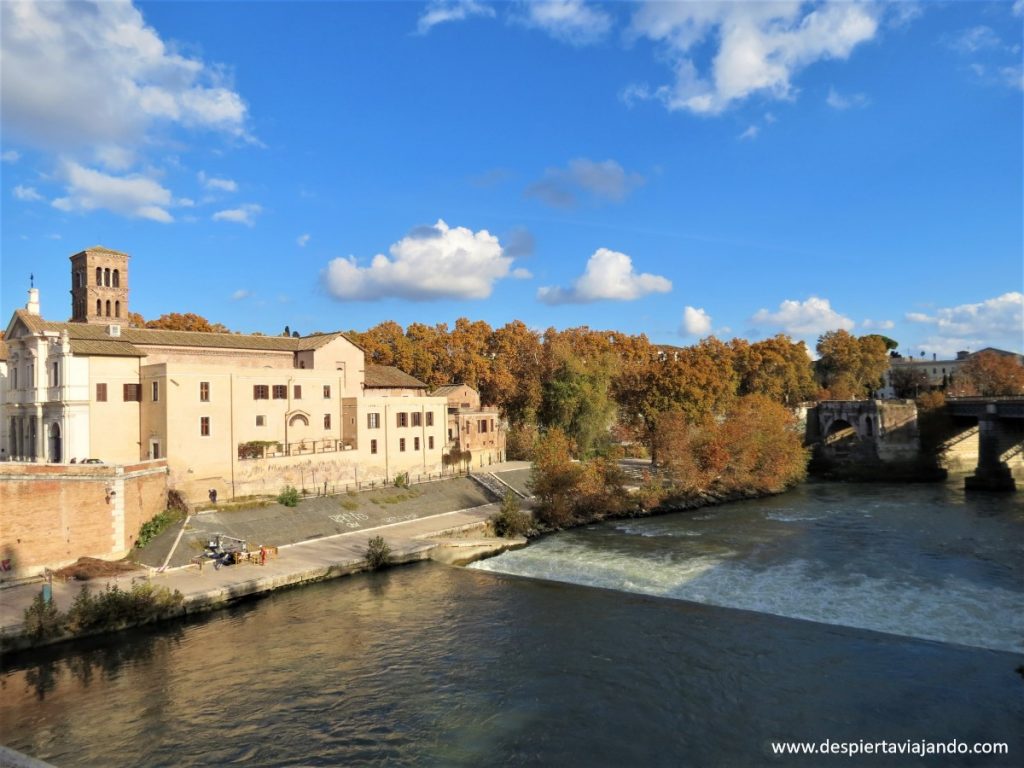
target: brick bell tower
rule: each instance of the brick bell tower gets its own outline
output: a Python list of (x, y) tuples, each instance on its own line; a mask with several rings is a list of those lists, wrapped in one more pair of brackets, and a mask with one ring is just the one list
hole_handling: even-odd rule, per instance
[(126, 324), (128, 316), (128, 254), (97, 246), (70, 256), (71, 272), (72, 321), (95, 324)]

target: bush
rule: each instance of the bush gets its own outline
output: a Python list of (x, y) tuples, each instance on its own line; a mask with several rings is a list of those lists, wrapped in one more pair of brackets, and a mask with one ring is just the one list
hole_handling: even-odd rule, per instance
[(382, 536), (378, 535), (369, 540), (366, 552), (366, 559), (368, 564), (371, 569), (378, 569), (386, 566), (390, 564), (392, 560), (391, 555), (391, 548), (385, 541)]
[(300, 493), (294, 486), (286, 485), (277, 497), (277, 502), (282, 505), (288, 507), (296, 507), (300, 499)]
[(66, 627), (73, 634), (119, 628), (130, 623), (141, 623), (165, 616), (179, 608), (183, 602), (183, 595), (177, 590), (171, 591), (164, 587), (155, 587), (147, 582), (133, 584), (130, 590), (123, 590), (116, 585), (108, 585), (104, 591), (93, 594), (84, 585), (64, 618)]
[(353, 499), (344, 499), (341, 503), (342, 508), (347, 509), (345, 510), (353, 511), (359, 508), (359, 502)]
[(501, 505), (500, 511), (491, 517), (490, 521), (494, 528), (495, 532), (498, 536), (509, 538), (526, 535), (532, 530), (533, 524), (532, 516), (527, 512), (521, 510), (518, 497), (512, 491), (507, 491)]
[(189, 510), (189, 506), (184, 497), (179, 491), (173, 489), (168, 491), (166, 507), (170, 511), (176, 512), (183, 515), (188, 514)]
[(138, 548), (143, 548), (157, 536), (173, 524), (178, 519), (177, 515), (168, 510), (160, 513), (142, 525), (135, 546)]
[(41, 592), (35, 596), (31, 605), (24, 610), (23, 617), (26, 634), (34, 639), (39, 640), (60, 636), (64, 631), (64, 623), (63, 618), (53, 601), (45, 602)]
[(395, 476), (393, 483), (396, 488), (409, 488), (410, 484), (409, 476), (408, 472), (404, 472), (406, 473), (401, 473)]

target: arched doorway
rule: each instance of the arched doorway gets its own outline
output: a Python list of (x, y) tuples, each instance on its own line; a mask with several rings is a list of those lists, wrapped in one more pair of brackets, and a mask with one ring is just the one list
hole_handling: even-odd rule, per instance
[(51, 424), (49, 432), (49, 461), (52, 463), (62, 463), (62, 439), (60, 425), (56, 422)]

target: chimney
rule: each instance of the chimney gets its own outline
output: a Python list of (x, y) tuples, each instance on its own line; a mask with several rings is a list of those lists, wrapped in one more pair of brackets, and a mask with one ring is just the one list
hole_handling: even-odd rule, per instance
[(33, 287), (28, 290), (28, 300), (26, 305), (26, 309), (28, 313), (36, 316), (40, 315), (39, 289)]
[(933, 353), (933, 361), (936, 361), (937, 359), (937, 353)]

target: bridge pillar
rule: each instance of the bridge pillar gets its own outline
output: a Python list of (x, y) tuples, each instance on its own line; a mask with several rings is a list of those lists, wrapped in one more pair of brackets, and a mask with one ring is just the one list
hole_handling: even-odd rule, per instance
[(979, 455), (978, 464), (974, 474), (965, 479), (965, 490), (1006, 491), (1012, 492), (1017, 489), (1008, 464), (1000, 460), (999, 423), (996, 404), (989, 403), (984, 414), (979, 415)]

